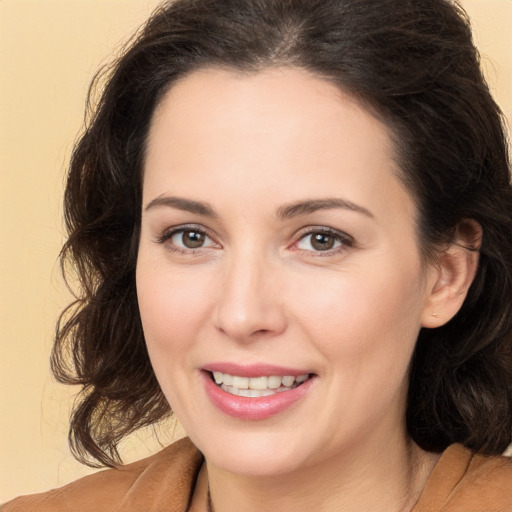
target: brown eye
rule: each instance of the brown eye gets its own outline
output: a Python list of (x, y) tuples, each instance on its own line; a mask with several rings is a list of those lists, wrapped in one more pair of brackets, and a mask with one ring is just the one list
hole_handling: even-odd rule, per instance
[(213, 247), (217, 245), (215, 243), (203, 230), (190, 228), (188, 229), (177, 229), (168, 235), (164, 235), (160, 240), (161, 243), (169, 243), (177, 249), (183, 251)]
[(321, 233), (316, 233), (311, 235), (311, 245), (315, 250), (322, 251), (329, 250), (333, 248), (335, 244), (335, 239), (332, 235)]
[(199, 248), (203, 246), (205, 242), (205, 234), (195, 231), (181, 231), (181, 244), (185, 247), (191, 249)]
[(313, 252), (325, 252), (351, 246), (352, 242), (351, 238), (341, 233), (325, 231), (311, 231), (303, 236), (298, 242), (296, 246), (298, 249)]

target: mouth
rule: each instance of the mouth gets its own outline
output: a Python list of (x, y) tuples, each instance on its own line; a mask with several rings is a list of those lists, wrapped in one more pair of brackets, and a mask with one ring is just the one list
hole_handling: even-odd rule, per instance
[(318, 375), (314, 373), (309, 373), (304, 369), (289, 368), (266, 364), (252, 364), (242, 365), (225, 362), (210, 363), (201, 369), (206, 393), (213, 405), (226, 415), (246, 421), (260, 421), (281, 414), (298, 402), (303, 403), (313, 392)]
[(234, 375), (217, 371), (209, 372), (211, 380), (220, 388), (224, 391), (232, 395), (251, 398), (265, 397), (292, 390), (302, 385), (314, 376), (314, 374), (304, 374), (295, 376), (289, 375), (274, 375), (250, 377)]

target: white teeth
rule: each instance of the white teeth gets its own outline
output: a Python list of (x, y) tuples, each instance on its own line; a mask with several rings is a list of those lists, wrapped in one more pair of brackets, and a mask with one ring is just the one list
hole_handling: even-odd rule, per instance
[(272, 389), (276, 389), (280, 387), (282, 382), (282, 381), (281, 377), (277, 376), (270, 376), (267, 378), (267, 382), (268, 388)]
[(286, 376), (282, 377), (282, 385), (288, 387), (292, 386), (295, 380), (295, 377), (291, 376)]
[(238, 396), (240, 391), (238, 388), (230, 387), (232, 386), (227, 386), (224, 384), (222, 384), (221, 387), (223, 390), (231, 394), (236, 395)]
[(232, 385), (232, 386), (237, 388), (240, 389), (248, 389), (249, 387), (249, 378), (247, 377), (233, 376)]
[(234, 395), (248, 397), (255, 397), (268, 396), (279, 392), (288, 391), (301, 384), (309, 378), (309, 374), (305, 374), (297, 376), (269, 376), (249, 377), (236, 376), (216, 371), (213, 374), (215, 382), (225, 391)]
[(263, 390), (268, 388), (267, 384), (268, 378), (264, 376), (262, 377), (258, 377), (250, 378), (249, 381), (249, 388), (253, 390)]
[(257, 390), (250, 389), (246, 390), (239, 390), (239, 396), (249, 397), (254, 398), (265, 396), (269, 396), (275, 393), (271, 390), (266, 389), (264, 390)]
[[(240, 389), (222, 384), (220, 388), (229, 393), (237, 396), (241, 396), (251, 398), (256, 398), (265, 396), (269, 396), (275, 394), (275, 390), (266, 389), (262, 390), (244, 389)], [(283, 391), (291, 389), (289, 388), (282, 388)]]

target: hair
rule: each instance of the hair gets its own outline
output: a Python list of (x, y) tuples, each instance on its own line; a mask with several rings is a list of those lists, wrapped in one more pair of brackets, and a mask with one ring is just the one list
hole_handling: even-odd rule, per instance
[(77, 276), (81, 289), (58, 323), (51, 367), (58, 381), (82, 386), (71, 419), (69, 440), (74, 457), (91, 466), (120, 464), (119, 441), (138, 428), (151, 425), (172, 413), (150, 365), (138, 309), (135, 280), (141, 209), (142, 174), (147, 136), (154, 109), (175, 81), (198, 69), (215, 67), (251, 73), (273, 66), (295, 66), (333, 83), (379, 115), (392, 132), (404, 182), (419, 210), (418, 231), (422, 254), (430, 255), (438, 244), (451, 240), (458, 224), (472, 218), (483, 227), (478, 271), (461, 310), (448, 324), (436, 329), (422, 329), (412, 358), (406, 417), (409, 436), (424, 450), (440, 451), (455, 441), (484, 454), (502, 453), (512, 439), (512, 198), (504, 118), (490, 94), (479, 65), (479, 55), (473, 43), (469, 21), (459, 4), (445, 0), (179, 0), (160, 5), (115, 63), (92, 83), (89, 107), (95, 90), (102, 89), (73, 153), (65, 193), (65, 219), (69, 237), (60, 255), (63, 272)]

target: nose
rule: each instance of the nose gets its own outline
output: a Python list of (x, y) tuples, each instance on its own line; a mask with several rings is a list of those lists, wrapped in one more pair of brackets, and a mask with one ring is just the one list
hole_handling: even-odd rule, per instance
[(234, 340), (241, 343), (249, 343), (258, 339), (274, 337), (286, 331), (287, 321), (283, 301), (281, 281), (278, 277), (279, 270), (266, 262), (262, 256), (258, 256), (254, 254), (234, 259), (226, 264), (226, 269), (215, 309), (214, 318), (215, 327), (225, 335)]

